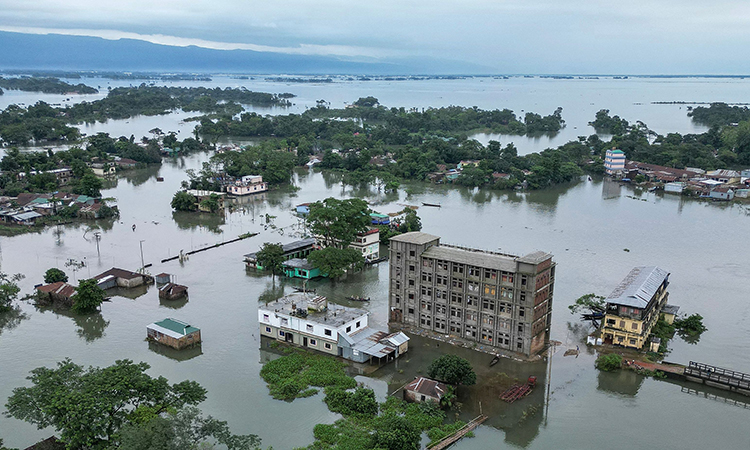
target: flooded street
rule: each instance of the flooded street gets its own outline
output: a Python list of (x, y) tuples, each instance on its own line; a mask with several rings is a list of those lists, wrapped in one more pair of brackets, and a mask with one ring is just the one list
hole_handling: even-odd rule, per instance
[[(741, 206), (719, 205), (632, 191), (599, 179), (539, 192), (511, 193), (474, 190), (417, 183), (403, 185), (399, 193), (386, 196), (367, 189), (342, 188), (338, 174), (297, 172), (294, 183), (300, 191), (278, 190), (244, 201), (225, 217), (172, 213), (168, 205), (188, 168), (198, 168), (210, 155), (198, 154), (127, 174), (103, 195), (117, 198), (122, 215), (120, 221), (103, 227), (99, 251), (88, 224), (50, 228), (40, 233), (0, 239), (0, 269), (7, 273), (24, 272), (23, 292), (28, 294), (50, 266), (64, 268), (67, 259), (85, 260), (88, 266), (73, 274), (78, 279), (93, 276), (114, 266), (132, 270), (140, 266), (140, 242), (151, 274), (167, 272), (191, 289), (188, 301), (172, 305), (161, 302), (154, 287), (113, 297), (98, 314), (82, 317), (23, 305), (24, 316), (16, 326), (0, 333), (1, 400), (8, 397), (13, 387), (23, 385), (29, 370), (69, 357), (79, 364), (104, 366), (125, 358), (150, 363), (152, 375), (163, 375), (174, 382), (192, 378), (208, 389), (208, 400), (201, 405), (206, 413), (229, 421), (234, 432), (260, 434), (264, 445), (283, 450), (311, 443), (314, 424), (337, 420), (318, 396), (287, 402), (273, 400), (258, 375), (263, 354), (257, 328), (256, 304), (287, 293), (298, 282), (246, 272), (241, 255), (257, 250), (264, 241), (289, 242), (299, 230), (298, 220), (290, 211), (295, 204), (329, 197), (362, 196), (386, 213), (425, 201), (443, 204), (443, 208), (419, 208), (424, 231), (441, 236), (443, 242), (521, 254), (539, 249), (553, 253), (558, 264), (551, 338), (563, 342), (551, 360), (551, 376), (546, 363), (522, 364), (504, 359), (490, 370), (488, 355), (416, 338), (406, 357), (373, 373), (369, 382), (382, 397), (424, 371), (434, 356), (447, 351), (468, 357), (483, 379), (502, 373), (523, 380), (533, 373), (541, 385), (526, 399), (510, 405), (498, 401), (490, 388), (481, 384), (460, 392), (463, 420), (483, 412), (491, 417), (472, 438), (461, 441), (456, 449), (502, 448), (511, 445), (529, 448), (566, 448), (602, 446), (617, 440), (644, 446), (673, 429), (663, 448), (683, 448), (721, 444), (722, 448), (743, 448), (749, 441), (741, 431), (749, 411), (683, 391), (688, 387), (626, 373), (608, 374), (594, 370), (594, 355), (584, 350), (578, 357), (563, 357), (564, 350), (582, 344), (587, 331), (566, 308), (576, 297), (591, 292), (607, 295), (633, 266), (653, 263), (671, 271), (670, 302), (681, 306), (683, 312), (703, 314), (708, 330), (696, 346), (675, 338), (668, 360), (686, 364), (691, 359), (749, 372), (750, 363), (745, 356), (750, 340), (744, 255), (749, 253), (750, 218)], [(316, 281), (310, 285), (331, 300), (346, 304), (348, 294), (372, 297), (367, 307), (376, 324), (386, 324), (387, 262), (338, 282)], [(166, 352), (145, 342), (145, 325), (170, 316), (201, 327), (204, 341), (199, 351)], [(0, 416), (0, 434), (8, 445), (21, 447), (52, 434), (16, 420)], [(187, 262), (159, 263), (164, 258), (232, 239), (245, 232), (260, 232), (259, 236), (192, 255)], [(605, 435), (590, 432), (607, 428)], [(265, 215), (276, 216), (267, 225)]]

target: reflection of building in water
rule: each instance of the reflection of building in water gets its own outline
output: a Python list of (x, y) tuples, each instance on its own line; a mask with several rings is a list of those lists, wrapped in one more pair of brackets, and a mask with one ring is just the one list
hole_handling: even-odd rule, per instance
[(621, 186), (620, 182), (604, 177), (602, 184), (602, 198), (606, 200), (608, 199), (619, 198), (621, 195)]
[(599, 371), (598, 376), (598, 382), (597, 389), (603, 391), (632, 397), (636, 396), (642, 384), (645, 377), (631, 370), (621, 370), (614, 372), (609, 372)]
[(178, 361), (184, 361), (192, 359), (198, 356), (202, 355), (202, 346), (200, 343), (191, 347), (179, 350), (151, 341), (149, 343), (149, 350), (155, 353), (165, 356), (170, 359)]

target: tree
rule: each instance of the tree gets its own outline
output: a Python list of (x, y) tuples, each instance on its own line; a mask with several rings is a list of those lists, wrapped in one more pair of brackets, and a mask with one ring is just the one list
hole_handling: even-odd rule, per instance
[(275, 281), (275, 275), (283, 270), (282, 264), (285, 260), (283, 246), (279, 243), (267, 243), (269, 242), (263, 244), (260, 251), (256, 255), (256, 259), (259, 265), (263, 267), (266, 270), (270, 270)]
[(309, 254), (307, 258), (309, 263), (314, 267), (320, 270), (322, 274), (331, 278), (338, 278), (345, 274), (347, 270), (360, 270), (364, 265), (364, 258), (361, 253), (354, 249), (348, 248), (340, 249), (335, 247), (328, 247), (323, 249), (314, 251)]
[(374, 448), (390, 450), (418, 450), (420, 447), (421, 433), (407, 418), (394, 414), (388, 414), (378, 419), (375, 428), (375, 432), (373, 436)]
[(198, 208), (196, 206), (197, 198), (185, 191), (180, 191), (175, 194), (171, 202), (171, 207), (177, 211), (194, 211)]
[(422, 228), (421, 220), (417, 214), (415, 210), (407, 207), (401, 212), (405, 215), (396, 221), (398, 231), (402, 233), (417, 231), (420, 231)]
[(207, 210), (212, 213), (216, 213), (219, 209), (220, 205), (219, 204), (219, 198), (217, 194), (212, 193), (209, 197), (201, 201), (199, 205), (201, 210)]
[(682, 337), (686, 336), (691, 337), (698, 336), (707, 330), (702, 321), (703, 317), (699, 314), (696, 313), (684, 318), (679, 318), (674, 321), (674, 325)]
[(567, 306), (573, 315), (581, 310), (585, 310), (589, 313), (599, 312), (603, 312), (606, 303), (604, 297), (591, 293), (580, 297), (571, 305)]
[(321, 202), (316, 202), (310, 205), (310, 211), (307, 217), (307, 222), (313, 234), (320, 237), (323, 247), (335, 247), (341, 249), (345, 248), (355, 239), (357, 234), (368, 230), (371, 223), (370, 212), (366, 202), (360, 199), (350, 199), (340, 200), (333, 198), (328, 198)]
[(25, 276), (19, 273), (12, 275), (10, 275), (0, 272), (0, 312), (5, 312), (12, 309), (12, 302), (16, 300), (20, 292), (20, 288), (16, 283), (25, 277)]
[(66, 359), (57, 364), (57, 368), (40, 367), (32, 370), (29, 378), (33, 386), (15, 388), (6, 405), (8, 416), (34, 424), (40, 428), (53, 427), (60, 433), (60, 439), (70, 448), (83, 448), (106, 447), (113, 443), (120, 429), (132, 419), (137, 418), (136, 409), (149, 411), (153, 417), (173, 409), (202, 402), (207, 391), (194, 381), (185, 381), (170, 385), (165, 377), (153, 378), (146, 373), (150, 366), (143, 362), (136, 364), (129, 360), (117, 360), (114, 365), (103, 368), (95, 367), (85, 368)]
[(428, 369), (428, 377), (450, 384), (474, 385), (476, 381), (476, 375), (470, 363), (465, 359), (455, 355), (446, 354), (439, 357), (432, 362)]
[(73, 299), (72, 309), (77, 313), (90, 313), (96, 311), (104, 300), (104, 291), (97, 285), (97, 281), (94, 279), (89, 279), (87, 280), (81, 280), (78, 287), (76, 289), (76, 293)]
[(215, 448), (209, 441), (209, 438), (220, 444), (226, 445), (229, 450), (249, 450), (257, 448), (260, 444), (260, 438), (256, 435), (235, 435), (231, 433), (226, 422), (217, 420), (210, 416), (203, 418), (198, 407), (186, 406), (176, 411), (170, 412), (162, 416), (156, 416), (144, 423), (131, 423), (124, 425), (119, 434), (120, 440), (119, 450), (207, 450)]
[(362, 107), (373, 107), (379, 103), (378, 99), (372, 96), (367, 96), (369, 97), (361, 97), (357, 100), (354, 103), (354, 105)]
[(102, 188), (102, 181), (98, 178), (92, 173), (87, 173), (81, 178), (75, 191), (75, 192), (79, 194), (84, 195), (91, 197), (101, 197), (100, 189)]
[(62, 281), (63, 282), (68, 282), (68, 276), (61, 270), (57, 268), (50, 268), (45, 272), (44, 279), (45, 283), (49, 284)]

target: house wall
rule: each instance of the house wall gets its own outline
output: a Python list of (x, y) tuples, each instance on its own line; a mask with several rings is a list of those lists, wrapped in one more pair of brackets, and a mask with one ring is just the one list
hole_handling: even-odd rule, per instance
[(130, 288), (136, 287), (144, 284), (144, 278), (141, 276), (130, 279), (124, 279), (126, 278), (117, 277), (117, 285), (121, 287)]
[[(261, 335), (298, 346), (308, 348), (332, 355), (338, 356), (338, 347), (336, 339), (338, 335), (334, 332), (333, 336), (322, 338), (317, 335), (281, 327), (260, 323), (260, 333)], [(287, 333), (292, 334), (292, 340), (287, 342)], [(304, 345), (304, 338), (307, 337), (307, 346)], [(327, 348), (327, 343), (330, 348)]]
[(408, 390), (404, 390), (404, 394), (403, 396), (405, 401), (419, 403), (429, 401), (439, 403), (439, 398), (434, 397), (427, 395), (422, 394), (416, 391)]
[(147, 331), (147, 335), (149, 339), (179, 350), (199, 343), (201, 342), (201, 335), (200, 331), (197, 331), (184, 336), (180, 339), (176, 339), (170, 336), (161, 333), (153, 329), (148, 328)]

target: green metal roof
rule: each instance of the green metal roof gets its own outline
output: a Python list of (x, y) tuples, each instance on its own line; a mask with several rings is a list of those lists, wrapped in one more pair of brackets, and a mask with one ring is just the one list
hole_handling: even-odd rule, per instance
[(611, 150), (612, 153), (623, 154), (625, 153), (623, 151), (618, 149), (613, 149), (615, 150)]
[(157, 325), (183, 335), (187, 335), (196, 331), (200, 331), (200, 329), (184, 322), (171, 318), (167, 318), (162, 321), (154, 323)]

